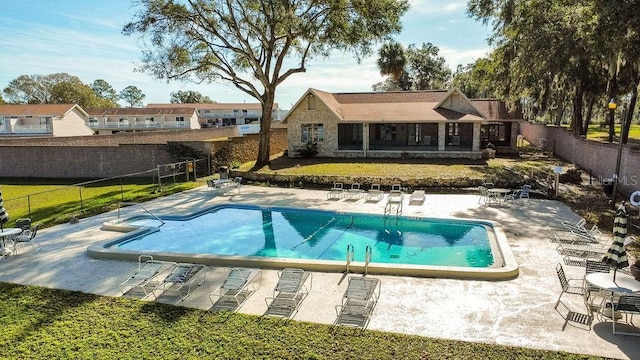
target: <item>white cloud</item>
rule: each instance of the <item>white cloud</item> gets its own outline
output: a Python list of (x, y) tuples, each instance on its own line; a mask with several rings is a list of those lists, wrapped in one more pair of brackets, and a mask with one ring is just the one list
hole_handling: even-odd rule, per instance
[(467, 49), (451, 48), (446, 46), (444, 47), (440, 47), (439, 55), (445, 58), (447, 64), (454, 72), (458, 65), (462, 65), (465, 66), (476, 61), (477, 59), (482, 58), (487, 56), (491, 51), (490, 47), (477, 48), (473, 49)]
[(444, 0), (409, 0), (411, 7), (410, 11), (418, 14), (429, 15), (435, 15), (439, 14), (441, 15), (455, 13), (464, 13), (466, 9), (467, 4), (463, 1), (455, 2)]

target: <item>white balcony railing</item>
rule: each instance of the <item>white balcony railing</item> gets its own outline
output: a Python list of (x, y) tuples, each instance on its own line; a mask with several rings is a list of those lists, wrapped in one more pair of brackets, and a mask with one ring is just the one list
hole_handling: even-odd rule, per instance
[(15, 125), (12, 127), (13, 131), (13, 133), (28, 134), (50, 134), (51, 132), (51, 125), (46, 124), (44, 125)]

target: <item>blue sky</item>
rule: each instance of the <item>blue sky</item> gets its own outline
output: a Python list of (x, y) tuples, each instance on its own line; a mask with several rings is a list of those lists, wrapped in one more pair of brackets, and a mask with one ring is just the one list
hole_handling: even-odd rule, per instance
[[(4, 89), (10, 81), (21, 75), (48, 74), (62, 72), (77, 76), (87, 85), (98, 79), (105, 79), (117, 92), (130, 85), (139, 87), (146, 96), (145, 103), (168, 103), (171, 92), (179, 90), (196, 90), (218, 102), (257, 102), (253, 98), (225, 83), (203, 84), (158, 80), (149, 75), (134, 71), (141, 54), (137, 37), (123, 37), (121, 30), (123, 25), (132, 19), (135, 11), (132, 0), (2, 0), (0, 4), (0, 89)], [(410, 0), (412, 7), (403, 19), (403, 32), (395, 38), (404, 45), (430, 42), (440, 48), (440, 53), (454, 71), (459, 64), (467, 65), (491, 51), (486, 41), (490, 29), (466, 16), (466, 2), (441, 0)], [(370, 91), (373, 84), (383, 80), (375, 64), (376, 54), (358, 64), (350, 54), (335, 53), (328, 59), (316, 59), (307, 64), (307, 73), (292, 75), (277, 89), (276, 100), (282, 109), (289, 109), (308, 87), (333, 92)]]

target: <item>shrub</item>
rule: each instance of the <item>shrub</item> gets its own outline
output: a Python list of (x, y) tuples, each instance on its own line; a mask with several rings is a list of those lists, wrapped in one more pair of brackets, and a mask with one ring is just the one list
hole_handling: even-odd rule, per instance
[(318, 147), (317, 143), (310, 142), (306, 142), (308, 143), (302, 148), (298, 150), (298, 155), (305, 158), (310, 158), (316, 156), (318, 153)]

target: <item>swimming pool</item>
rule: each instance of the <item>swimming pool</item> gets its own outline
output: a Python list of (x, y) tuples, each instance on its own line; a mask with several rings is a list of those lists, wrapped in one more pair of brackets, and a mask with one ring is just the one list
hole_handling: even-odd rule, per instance
[(424, 269), (439, 269), (457, 278), (461, 268), (469, 272), (484, 271), (491, 273), (507, 270), (504, 253), (498, 240), (503, 234), (493, 222), (477, 220), (445, 219), (388, 216), (278, 207), (253, 206), (233, 204), (215, 206), (185, 217), (163, 217), (164, 224), (160, 227), (148, 226), (151, 220), (140, 216), (126, 220), (126, 225), (138, 229), (98, 247), (91, 247), (90, 252), (99, 257), (108, 253), (125, 255), (152, 254), (156, 257), (169, 257), (183, 261), (204, 262), (230, 266), (249, 263), (258, 267), (279, 267), (296, 266), (312, 270), (345, 271), (348, 248), (353, 250), (352, 270), (364, 269), (366, 249), (370, 251), (371, 261), (368, 265), (369, 272), (425, 274)]

